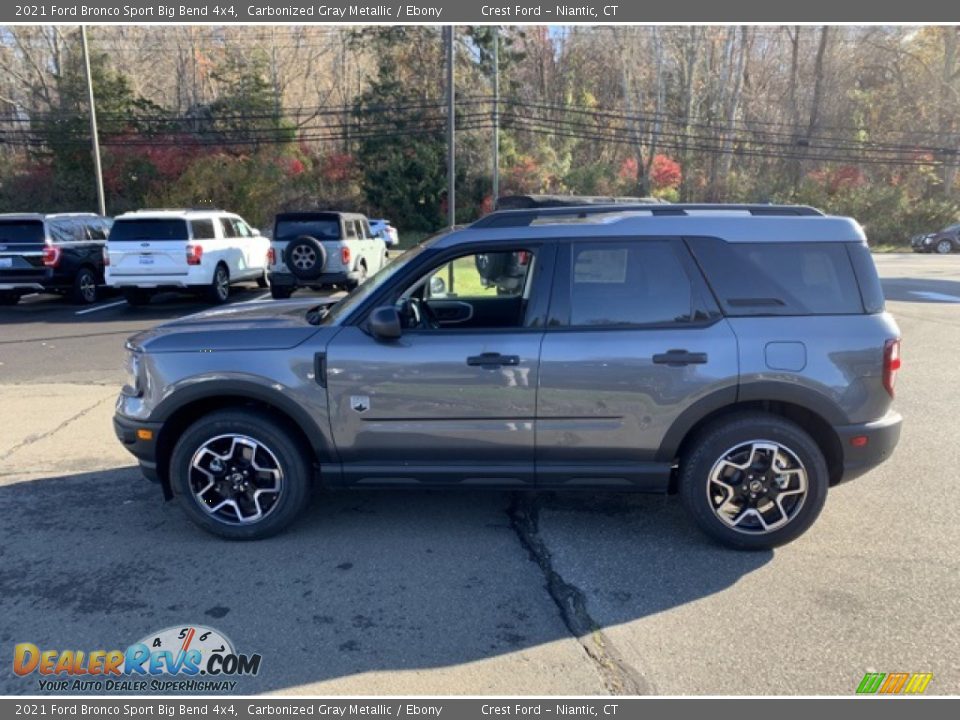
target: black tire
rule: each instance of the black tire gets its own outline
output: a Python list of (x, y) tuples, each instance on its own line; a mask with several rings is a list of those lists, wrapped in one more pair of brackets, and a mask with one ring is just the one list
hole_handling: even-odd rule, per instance
[(265, 270), (262, 275), (258, 277), (256, 281), (258, 287), (262, 289), (266, 289), (269, 285), (266, 272)]
[(93, 269), (88, 267), (81, 267), (76, 274), (70, 293), (70, 299), (74, 304), (83, 305), (87, 305), (95, 303), (99, 297), (97, 277)]
[(326, 252), (321, 242), (312, 236), (303, 235), (298, 237), (289, 243), (284, 251), (284, 261), (289, 271), (297, 278), (304, 281), (314, 280), (322, 275), (327, 259)]
[[(296, 440), (293, 431), (267, 414), (249, 410), (233, 409), (213, 412), (201, 418), (189, 427), (176, 443), (170, 459), (170, 476), (171, 486), (178, 503), (189, 519), (208, 532), (233, 540), (251, 540), (269, 537), (287, 528), (303, 510), (309, 501), (311, 482), (311, 467), (307, 449)], [(268, 507), (265, 500), (261, 519), (245, 523), (230, 520), (205, 510), (194, 491), (198, 483), (205, 482), (203, 475), (195, 469), (191, 480), (191, 463), (199, 450), (212, 440), (225, 435), (242, 435), (255, 441), (260, 447), (268, 450), (267, 465), (275, 460), (281, 473), (280, 492)], [(221, 501), (222, 497), (214, 489), (204, 496), (207, 505)], [(260, 463), (261, 453), (258, 449), (256, 457)], [(234, 500), (239, 504), (246, 500)]]
[[(719, 419), (699, 432), (680, 461), (679, 492), (682, 502), (700, 529), (719, 542), (731, 548), (743, 550), (767, 550), (788, 543), (803, 534), (814, 522), (823, 508), (829, 485), (829, 474), (823, 453), (815, 441), (795, 423), (775, 415), (759, 412), (733, 414)], [(736, 530), (721, 520), (708, 493), (709, 479), (713, 468), (735, 448), (747, 447), (751, 441), (767, 441), (776, 443), (794, 455), (806, 472), (807, 488), (800, 504), (792, 506), (789, 519), (779, 527), (766, 531), (746, 532), (747, 526), (742, 530)], [(743, 492), (744, 507), (750, 501), (748, 479), (762, 479), (762, 472), (755, 475), (749, 469), (743, 471), (743, 485), (738, 488), (739, 478), (731, 482), (731, 492)], [(769, 520), (774, 521), (785, 516), (775, 509)], [(760, 492), (759, 502), (774, 504)], [(782, 501), (787, 508), (793, 500), (788, 498)], [(770, 492), (776, 493), (770, 482)]]
[(482, 253), (475, 256), (475, 264), (479, 275), (485, 280), (489, 282), (493, 282), (502, 277), (507, 271), (510, 259), (510, 254), (505, 252), (497, 252), (493, 253)]
[(131, 288), (122, 290), (122, 294), (128, 305), (135, 307), (140, 307), (149, 304), (152, 298), (153, 294), (151, 291), (139, 288)]
[(347, 282), (347, 290), (350, 291), (354, 290), (364, 283), (367, 279), (368, 275), (367, 267), (365, 261), (361, 261), (358, 267), (359, 277), (355, 280), (351, 280)]
[(13, 291), (0, 291), (0, 306), (12, 306), (17, 304), (21, 297), (20, 293)]
[(938, 241), (935, 247), (935, 251), (939, 254), (950, 254), (953, 250), (953, 242), (950, 240), (945, 238)]
[(224, 264), (219, 263), (215, 269), (212, 281), (205, 291), (205, 299), (211, 304), (217, 305), (225, 303), (229, 299), (230, 291), (230, 281), (228, 269)]
[(271, 297), (274, 299), (287, 299), (291, 297), (294, 289), (288, 286), (275, 286), (271, 285), (270, 288)]

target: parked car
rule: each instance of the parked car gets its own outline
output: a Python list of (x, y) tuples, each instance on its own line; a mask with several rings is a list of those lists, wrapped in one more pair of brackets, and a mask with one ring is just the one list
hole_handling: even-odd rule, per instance
[(960, 222), (949, 226), (936, 233), (914, 236), (911, 240), (911, 245), (914, 252), (946, 254), (957, 251), (960, 247)]
[(912, 251), (916, 253), (924, 253), (930, 251), (925, 246), (930, 244), (935, 233), (929, 233), (927, 234), (918, 234), (911, 237), (910, 242)]
[(272, 297), (279, 299), (289, 298), (298, 287), (310, 287), (318, 290), (328, 287), (338, 286), (351, 290), (365, 282), (368, 277), (384, 266), (386, 258), (386, 245), (383, 239), (375, 236), (366, 217), (360, 214), (334, 211), (314, 211), (310, 212), (287, 212), (276, 215), (269, 257), (269, 279)]
[(371, 231), (374, 236), (382, 238), (389, 249), (399, 245), (399, 237), (397, 229), (391, 224), (389, 220), (383, 219), (369, 219)]
[(50, 292), (66, 295), (76, 304), (88, 304), (97, 301), (100, 286), (104, 285), (103, 248), (112, 220), (93, 214), (25, 214), (0, 214), (0, 305), (12, 305), (17, 303), (23, 295), (34, 292)]
[(104, 252), (107, 284), (120, 290), (130, 305), (144, 305), (160, 290), (181, 289), (200, 293), (214, 305), (228, 300), (232, 283), (254, 280), (262, 287), (266, 287), (266, 264), (269, 242), (237, 215), (219, 210), (137, 210), (116, 217)]
[[(678, 494), (698, 527), (725, 545), (747, 549), (769, 548), (795, 539), (814, 524), (831, 486), (859, 476), (890, 456), (900, 437), (901, 417), (891, 408), (900, 360), (900, 331), (888, 312), (862, 229), (855, 221), (796, 206), (667, 206), (644, 213), (610, 206), (572, 209), (583, 220), (573, 227), (564, 208), (496, 212), (464, 229), (439, 234), (408, 251), (355, 292), (335, 302), (328, 299), (215, 311), (173, 321), (128, 340), (128, 379), (117, 403), (115, 432), (150, 477), (202, 528), (228, 538), (260, 538), (283, 530), (304, 509), (313, 486), (624, 490)], [(493, 292), (480, 282), (476, 256), (528, 253), (523, 282), (509, 292)]]

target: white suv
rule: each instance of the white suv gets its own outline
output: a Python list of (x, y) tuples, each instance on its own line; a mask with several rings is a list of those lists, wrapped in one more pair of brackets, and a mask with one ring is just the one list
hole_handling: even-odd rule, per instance
[(108, 286), (119, 288), (130, 305), (148, 304), (152, 295), (161, 289), (185, 289), (202, 292), (211, 303), (222, 303), (228, 299), (231, 283), (253, 279), (262, 287), (266, 287), (266, 261), (270, 242), (237, 215), (217, 210), (139, 210), (118, 216), (110, 232), (104, 253), (106, 282)]

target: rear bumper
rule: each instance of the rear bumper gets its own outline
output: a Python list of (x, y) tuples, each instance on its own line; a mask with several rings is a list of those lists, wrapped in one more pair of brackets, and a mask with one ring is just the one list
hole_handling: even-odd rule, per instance
[[(843, 454), (843, 473), (839, 483), (859, 477), (888, 459), (893, 452), (899, 441), (902, 423), (902, 418), (898, 413), (891, 411), (879, 420), (867, 423), (841, 426), (835, 428), (841, 443)], [(866, 443), (858, 445), (853, 444), (855, 438), (866, 438)]]
[(272, 272), (268, 271), (268, 279), (271, 286), (280, 287), (310, 287), (316, 285), (327, 285), (342, 284), (351, 281), (355, 281), (360, 277), (360, 273), (355, 271), (325, 272), (313, 280), (300, 280), (292, 274), (287, 272)]
[(213, 272), (197, 265), (197, 270), (191, 269), (187, 272), (171, 274), (151, 274), (121, 273), (111, 272), (108, 267), (106, 274), (106, 284), (111, 287), (122, 288), (147, 288), (151, 289), (196, 287), (211, 285)]
[[(145, 477), (153, 482), (159, 482), (160, 478), (157, 470), (157, 440), (162, 424), (155, 422), (147, 422), (131, 419), (121, 415), (114, 415), (113, 423), (116, 436), (127, 450), (136, 458)], [(150, 431), (151, 435), (150, 439), (142, 439), (137, 432), (141, 430)]]

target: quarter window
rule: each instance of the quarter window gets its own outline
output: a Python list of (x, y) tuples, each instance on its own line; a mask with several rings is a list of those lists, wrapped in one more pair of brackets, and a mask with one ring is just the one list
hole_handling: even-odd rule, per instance
[(628, 242), (586, 242), (574, 243), (571, 250), (570, 286), (570, 326), (642, 326), (690, 322), (692, 314), (692, 288), (688, 277), (669, 242), (656, 240), (640, 240)]
[(196, 220), (192, 220), (191, 223), (192, 237), (195, 239), (211, 239), (215, 238), (215, 234), (213, 222), (211, 219), (200, 219)]

